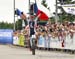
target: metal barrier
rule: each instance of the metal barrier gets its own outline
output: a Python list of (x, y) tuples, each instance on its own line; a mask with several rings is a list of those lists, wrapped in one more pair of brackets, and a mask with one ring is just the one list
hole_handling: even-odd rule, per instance
[(38, 43), (38, 47), (53, 48), (55, 48), (66, 49), (75, 50), (75, 33), (72, 39), (70, 36), (70, 34), (66, 36), (64, 40), (60, 40), (60, 42), (58, 37), (52, 38), (54, 37), (50, 37), (47, 41), (45, 38), (46, 37), (42, 37), (44, 36), (39, 37)]
[[(67, 36), (66, 35), (64, 40), (59, 40), (59, 38), (58, 37), (53, 37), (51, 36), (51, 37), (48, 37), (48, 39), (46, 40), (46, 37), (44, 37), (41, 35), (39, 36), (38, 43), (37, 43), (37, 46), (38, 48), (49, 48), (50, 49), (60, 50), (61, 49), (62, 51), (72, 51), (74, 53), (75, 52), (75, 32), (73, 38), (70, 37), (70, 34), (67, 35)], [(23, 41), (25, 40), (24, 36), (21, 36), (22, 39), (21, 40), (24, 43)], [(19, 42), (20, 39), (19, 40), (16, 39), (17, 42), (16, 43)], [(26, 46), (25, 44), (22, 45)], [(18, 43), (18, 45), (21, 45)], [(19, 38), (19, 37), (18, 37)], [(22, 37), (23, 37), (23, 38)], [(23, 39), (23, 40), (22, 40)], [(17, 44), (16, 44), (17, 45)]]

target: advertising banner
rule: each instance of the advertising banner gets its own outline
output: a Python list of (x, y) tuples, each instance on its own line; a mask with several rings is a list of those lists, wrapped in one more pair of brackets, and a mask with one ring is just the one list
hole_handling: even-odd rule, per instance
[(9, 29), (0, 29), (0, 43), (7, 44), (5, 43), (12, 44), (13, 42), (13, 30)]
[(19, 44), (20, 46), (24, 46), (24, 44), (25, 38), (23, 34), (20, 34), (19, 37)]
[(67, 5), (62, 5), (62, 9), (63, 8), (65, 12), (70, 14), (75, 15), (75, 4), (65, 4)]

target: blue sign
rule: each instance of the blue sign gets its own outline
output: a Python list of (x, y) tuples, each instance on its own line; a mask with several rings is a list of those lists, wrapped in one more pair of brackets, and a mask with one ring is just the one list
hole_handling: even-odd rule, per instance
[(9, 29), (0, 29), (0, 43), (7, 44), (12, 44), (13, 40), (13, 30)]

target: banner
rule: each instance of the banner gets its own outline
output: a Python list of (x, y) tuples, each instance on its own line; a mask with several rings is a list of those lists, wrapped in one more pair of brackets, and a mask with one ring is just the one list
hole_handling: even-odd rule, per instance
[(14, 35), (13, 38), (13, 44), (15, 45), (19, 45), (19, 39), (17, 35)]
[(24, 44), (25, 38), (23, 34), (19, 34), (19, 38), (18, 36), (19, 40), (19, 44), (20, 46), (24, 46)]
[(65, 4), (67, 5), (62, 5), (62, 7), (66, 13), (70, 14), (75, 15), (75, 4)]
[(0, 29), (0, 43), (4, 44), (8, 43), (6, 44), (12, 44), (13, 42), (13, 30), (9, 29)]
[(45, 47), (45, 38), (42, 36), (40, 36), (38, 42), (38, 47)]

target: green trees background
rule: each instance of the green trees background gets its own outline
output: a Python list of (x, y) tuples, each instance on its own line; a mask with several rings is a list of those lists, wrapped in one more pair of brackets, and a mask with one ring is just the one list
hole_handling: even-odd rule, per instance
[(13, 28), (13, 24), (11, 23), (4, 22), (0, 22), (0, 29), (12, 29)]
[[(14, 23), (1, 22), (0, 23), (0, 29), (13, 29), (14, 25)], [(22, 28), (22, 19), (18, 19), (15, 24), (16, 30), (21, 30)]]

